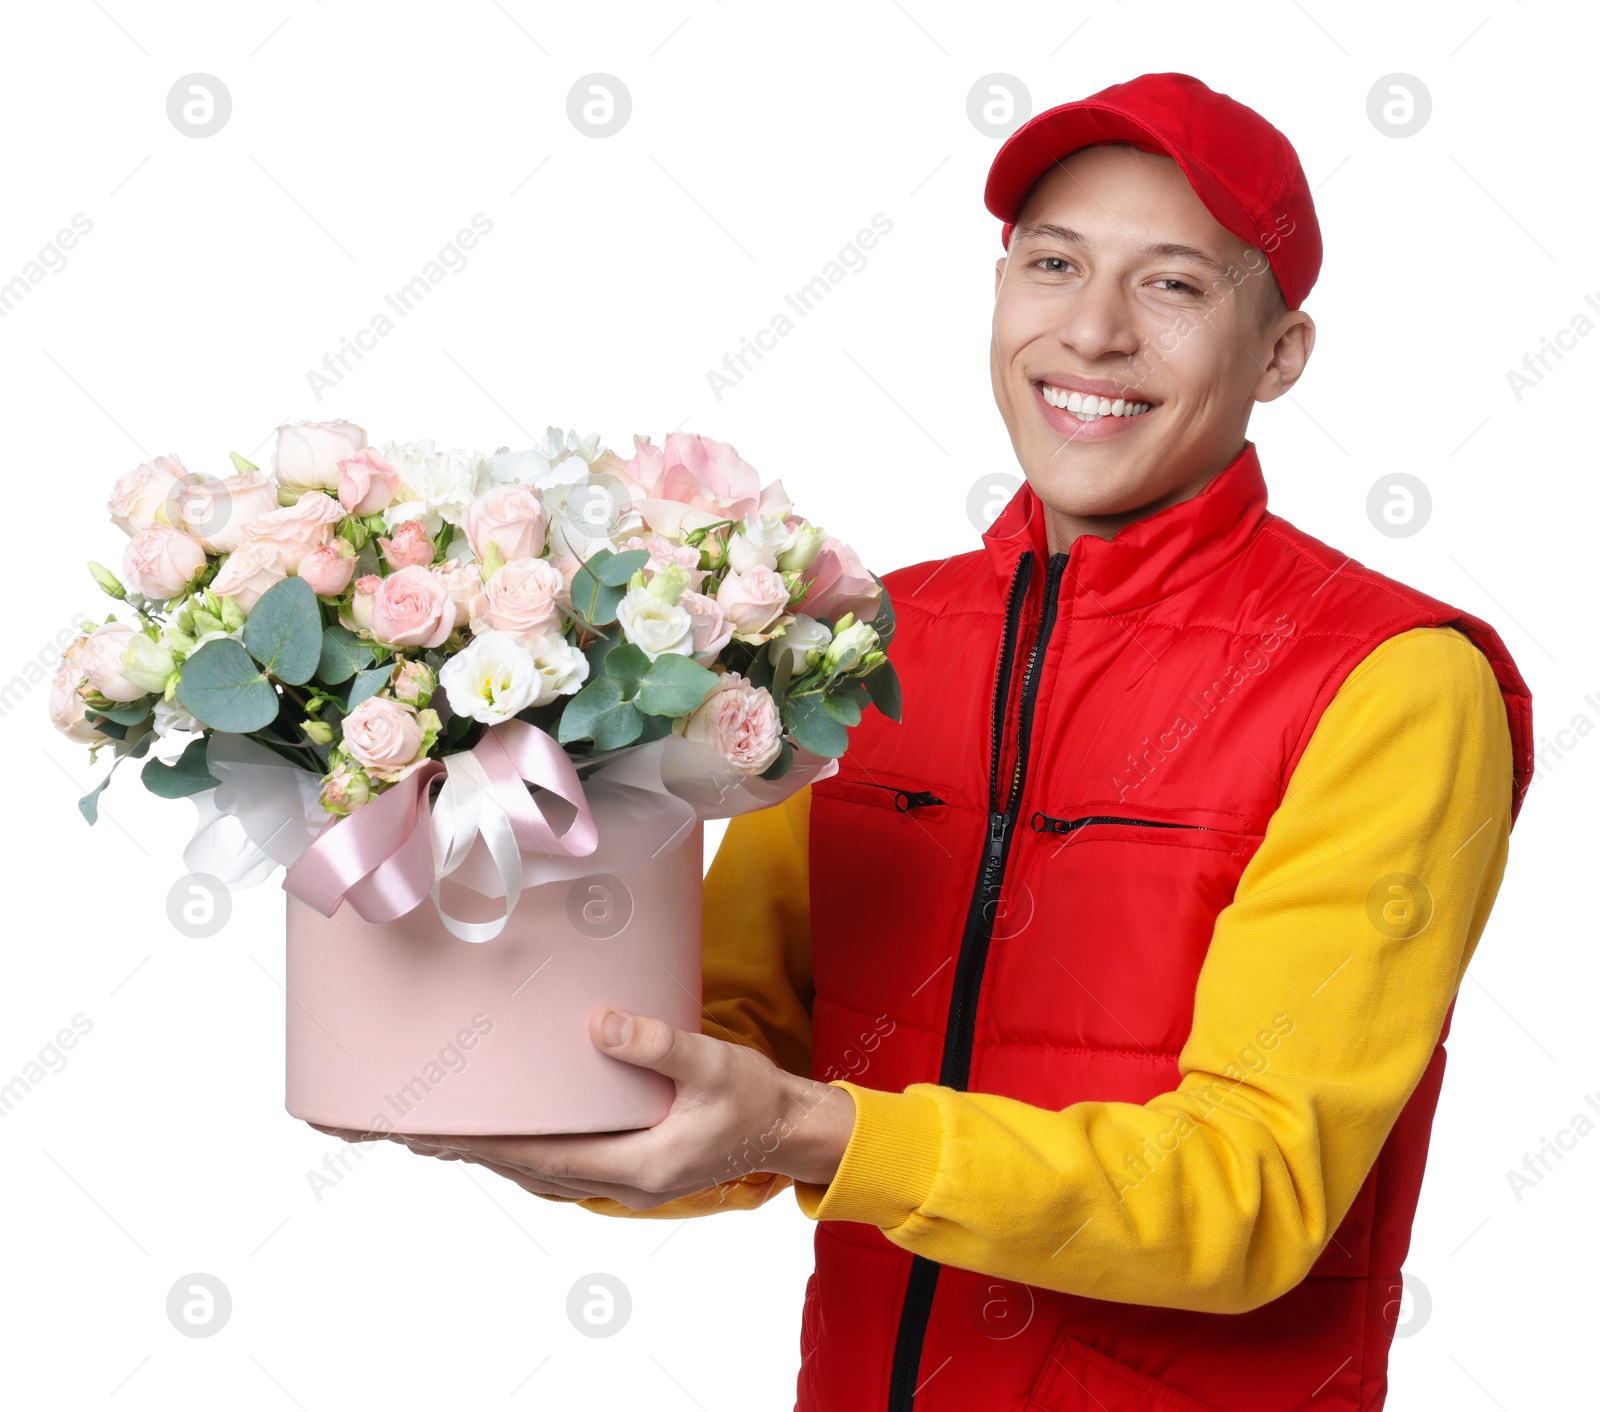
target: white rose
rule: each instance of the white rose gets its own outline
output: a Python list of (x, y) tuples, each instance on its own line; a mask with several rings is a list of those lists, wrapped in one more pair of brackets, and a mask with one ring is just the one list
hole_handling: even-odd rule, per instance
[(504, 722), (535, 703), (544, 680), (531, 652), (510, 634), (492, 630), (475, 636), (469, 644), (441, 667), (438, 678), (453, 712), (490, 725)]
[(540, 678), (540, 689), (533, 705), (544, 705), (560, 696), (573, 694), (584, 684), (589, 672), (589, 663), (584, 653), (558, 634), (551, 633), (530, 644), (531, 654)]
[(825, 650), (833, 639), (830, 626), (802, 613), (796, 613), (781, 634), (770, 639), (770, 656), (775, 666), (786, 652), (795, 658), (790, 667), (796, 676), (805, 670), (805, 653), (812, 649)]
[(435, 537), (446, 522), (459, 525), (464, 508), (489, 487), (489, 459), (475, 452), (456, 449), (439, 452), (430, 438), (408, 443), (389, 442), (375, 449), (399, 473), (399, 484), (392, 502), (382, 511), (386, 528), (391, 532), (406, 520), (421, 520), (430, 535)]
[(273, 471), (279, 485), (289, 489), (338, 491), (340, 479), (339, 461), (352, 457), (366, 447), (366, 433), (362, 428), (346, 421), (284, 423), (278, 429), (273, 458)]
[(734, 572), (740, 573), (757, 566), (776, 570), (779, 557), (794, 545), (794, 532), (786, 528), (780, 515), (748, 515), (730, 539), (728, 549), (728, 564)]
[(618, 606), (617, 617), (625, 640), (640, 647), (652, 661), (664, 653), (693, 654), (694, 621), (689, 612), (678, 603), (670, 603), (641, 587), (629, 588)]

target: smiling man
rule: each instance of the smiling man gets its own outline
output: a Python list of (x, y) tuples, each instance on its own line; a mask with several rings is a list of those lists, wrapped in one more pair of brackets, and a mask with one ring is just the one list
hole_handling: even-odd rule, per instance
[(1006, 140), (990, 171), (985, 204), (1005, 223), (995, 285), (992, 388), (1026, 481), (972, 551), (887, 575), (900, 623), (891, 650), (904, 690), (903, 724), (865, 718), (837, 772), (776, 809), (732, 820), (706, 881), (704, 1034), (678, 1033), (649, 1016), (597, 1015), (596, 1044), (678, 1081), (673, 1112), (648, 1132), (561, 1138), (405, 1139), (419, 1151), (477, 1162), (540, 1194), (608, 1214), (675, 1217), (756, 1206), (789, 1185), (818, 1228), (801, 1335), (800, 1412), (943, 1412), (1024, 1407), (1044, 1412), (1378, 1409), (1456, 992), (1495, 899), (1531, 766), (1529, 693), (1488, 624), (1364, 567), (1271, 513), (1249, 414), (1292, 388), (1308, 366), (1315, 330), (1302, 306), (1322, 260), (1312, 199), (1293, 147), (1258, 114), (1185, 75), (1159, 73), (1038, 115)]

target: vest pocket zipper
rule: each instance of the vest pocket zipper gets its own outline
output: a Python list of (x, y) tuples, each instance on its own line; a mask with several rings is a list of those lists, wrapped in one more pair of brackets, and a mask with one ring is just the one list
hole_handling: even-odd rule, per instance
[(896, 786), (872, 782), (872, 787), (891, 791), (895, 809), (900, 812), (907, 812), (919, 808), (946, 804), (947, 802), (929, 790), (910, 790)]
[(1035, 831), (1055, 833), (1069, 833), (1090, 825), (1127, 825), (1158, 828), (1171, 828), (1213, 831), (1209, 826), (1109, 816), (1088, 816), (1075, 819), (1064, 819), (1051, 816), (1036, 810), (1030, 818), (1030, 826)]

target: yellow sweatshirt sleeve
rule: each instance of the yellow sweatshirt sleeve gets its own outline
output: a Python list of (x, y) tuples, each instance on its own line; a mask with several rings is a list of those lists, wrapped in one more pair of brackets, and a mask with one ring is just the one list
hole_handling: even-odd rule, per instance
[[(702, 1033), (755, 1048), (792, 1073), (809, 1075), (811, 1044), (811, 988), (808, 851), (810, 790), (806, 785), (780, 805), (731, 818), (705, 880), (703, 922)], [(636, 1211), (608, 1198), (546, 1198), (574, 1202), (601, 1215), (674, 1219), (757, 1207), (790, 1186), (787, 1176), (754, 1171), (647, 1210)]]
[[(1420, 1079), (1498, 890), (1507, 857), (1512, 778), (1510, 738), (1502, 699), (1487, 660), (1454, 629), (1424, 628), (1391, 637), (1356, 667), (1326, 709), (1230, 905), (1221, 912), (1198, 981), (1192, 1032), (1179, 1057), (1179, 1086), (1144, 1103), (1084, 1101), (1058, 1111), (924, 1083), (891, 1094), (839, 1080), (857, 1105), (853, 1133), (830, 1184), (793, 1184), (806, 1216), (876, 1224), (895, 1245), (940, 1262), (1080, 1296), (1222, 1313), (1246, 1312), (1299, 1284), (1350, 1207), (1402, 1107)], [(1129, 1153), (1145, 1160), (1130, 1177)]]

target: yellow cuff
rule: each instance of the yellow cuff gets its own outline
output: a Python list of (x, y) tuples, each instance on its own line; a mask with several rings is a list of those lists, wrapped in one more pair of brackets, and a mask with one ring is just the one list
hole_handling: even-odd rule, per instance
[(941, 1117), (935, 1102), (911, 1088), (901, 1094), (864, 1088), (843, 1079), (832, 1084), (849, 1092), (856, 1106), (852, 1132), (835, 1176), (828, 1185), (794, 1182), (794, 1191), (801, 1210), (810, 1219), (855, 1221), (888, 1229), (898, 1226), (926, 1201), (938, 1168), (942, 1134)]

